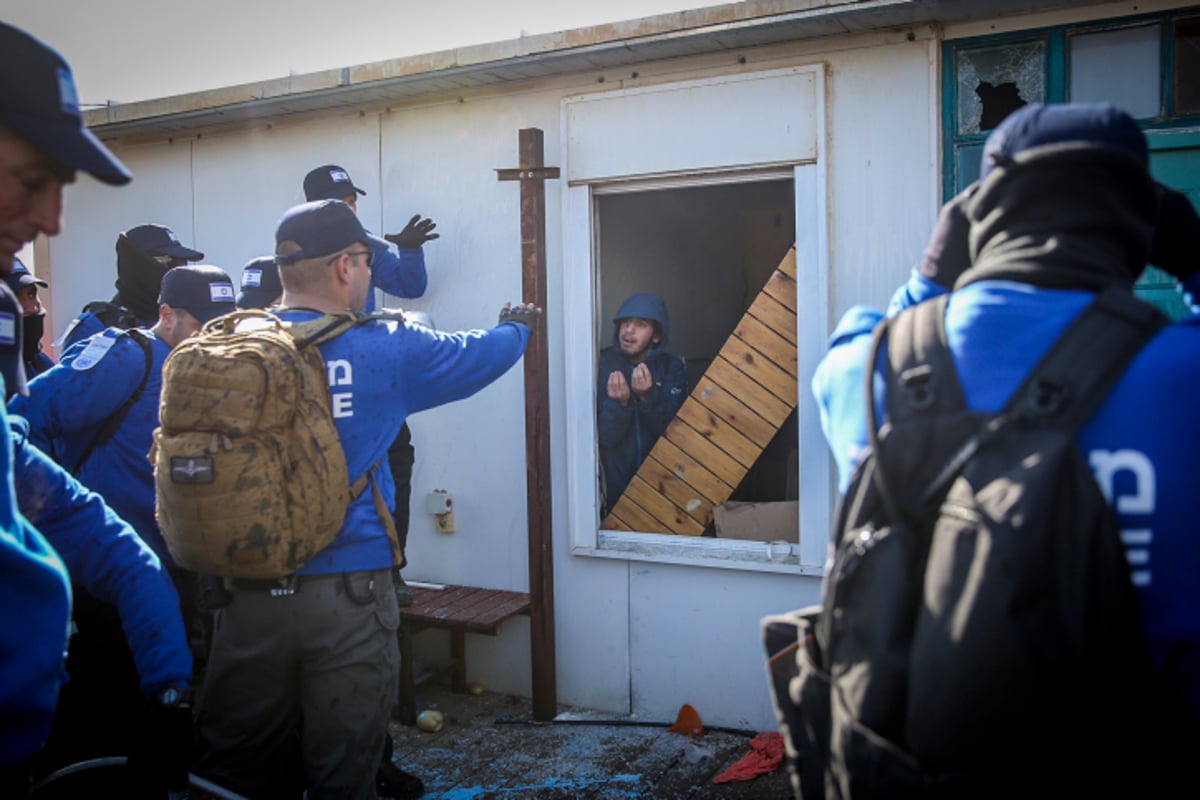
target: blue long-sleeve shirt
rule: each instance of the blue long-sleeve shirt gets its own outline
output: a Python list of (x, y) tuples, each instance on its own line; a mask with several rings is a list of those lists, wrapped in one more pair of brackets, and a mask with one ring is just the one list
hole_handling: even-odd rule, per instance
[[(352, 482), (367, 472), (373, 465), (380, 464), (376, 477), (387, 508), (395, 508), (394, 484), (388, 467), (387, 452), (409, 414), (470, 397), (507, 372), (522, 356), (531, 331), (524, 325), (508, 322), (490, 329), (451, 333), (433, 331), (422, 326), (389, 319), (362, 324), (319, 346), (326, 363), (336, 425)], [(328, 574), (392, 567), (392, 552), (383, 521), (377, 512), (370, 488), (352, 502), (337, 538), (300, 570), (298, 574)], [(287, 321), (306, 321), (318, 316), (317, 311), (281, 310), (277, 313)]]
[[(368, 243), (374, 253), (371, 269), (371, 286), (398, 297), (409, 299), (422, 296), (427, 289), (427, 272), (422, 248), (397, 248), (394, 253), (386, 241), (372, 236)], [(375, 311), (373, 292), (368, 294), (366, 311)]]
[[(24, 417), (30, 422), (30, 440), (42, 451), (51, 454), (71, 472), (104, 422), (135, 393), (148, 366), (142, 346), (122, 329), (110, 328), (72, 346), (62, 357), (61, 362), (29, 383), (29, 396), (15, 396), (9, 403), (9, 411)], [(169, 345), (145, 330), (151, 342), (149, 373), (142, 393), (108, 441), (96, 447), (78, 472), (78, 481), (102, 496), (122, 520), (128, 522), (165, 565), (174, 564), (158, 529), (155, 514), (155, 492), (153, 470), (148, 454), (158, 422), (158, 407), (162, 384), (162, 365), (170, 351)]]

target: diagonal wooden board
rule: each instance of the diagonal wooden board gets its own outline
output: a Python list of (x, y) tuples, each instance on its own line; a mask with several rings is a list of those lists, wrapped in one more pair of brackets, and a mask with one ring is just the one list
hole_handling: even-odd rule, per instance
[(690, 535), (701, 535), (713, 518), (713, 508), (727, 501), (797, 404), (796, 254), (793, 246), (780, 263), (710, 365), (601, 525), (602, 529)]

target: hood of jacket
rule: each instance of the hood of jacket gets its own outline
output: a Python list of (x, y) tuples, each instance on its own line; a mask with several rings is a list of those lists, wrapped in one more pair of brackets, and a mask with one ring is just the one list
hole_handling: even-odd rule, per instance
[(1048, 288), (1099, 290), (1114, 283), (1131, 287), (1150, 258), (1159, 202), (1155, 181), (1144, 163), (1122, 150), (1085, 141), (1040, 145), (1017, 154), (1009, 163), (991, 170), (965, 208), (970, 223), (969, 246), (972, 266), (956, 280), (955, 288), (983, 279), (1015, 280)]
[(647, 351), (648, 356), (666, 349), (669, 338), (669, 322), (665, 302), (657, 295), (646, 293), (635, 293), (625, 300), (613, 317), (614, 328), (613, 335), (613, 345), (619, 349), (619, 322), (623, 319), (635, 317), (651, 320), (659, 323), (661, 330), (661, 340)]

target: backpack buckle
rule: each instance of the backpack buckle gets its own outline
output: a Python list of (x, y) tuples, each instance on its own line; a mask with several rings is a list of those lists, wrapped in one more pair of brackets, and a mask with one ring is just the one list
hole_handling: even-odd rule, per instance
[(903, 390), (909, 405), (914, 409), (921, 410), (928, 408), (933, 405), (936, 395), (931, 386), (933, 369), (931, 365), (925, 364), (905, 370), (899, 375), (899, 382)]
[(1064, 386), (1044, 380), (1037, 380), (1030, 389), (1028, 397), (1028, 406), (1033, 413), (1042, 417), (1051, 417), (1060, 411), (1066, 399), (1066, 390)]

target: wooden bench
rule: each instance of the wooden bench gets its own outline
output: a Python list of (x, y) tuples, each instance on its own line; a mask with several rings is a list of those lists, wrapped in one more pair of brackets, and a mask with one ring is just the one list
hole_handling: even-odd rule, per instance
[(414, 676), (413, 639), (420, 632), (431, 629), (447, 630), (450, 636), (451, 662), (445, 667), (427, 673), (422, 680), (444, 669), (450, 670), (452, 689), (458, 692), (466, 692), (466, 659), (465, 634), (473, 633), (495, 636), (505, 620), (517, 615), (530, 613), (530, 595), (526, 593), (452, 585), (441, 587), (409, 584), (415, 601), (411, 606), (400, 609), (401, 621), (399, 644), (401, 659), (398, 708), (401, 723), (412, 725), (416, 722), (415, 689), (417, 681)]

